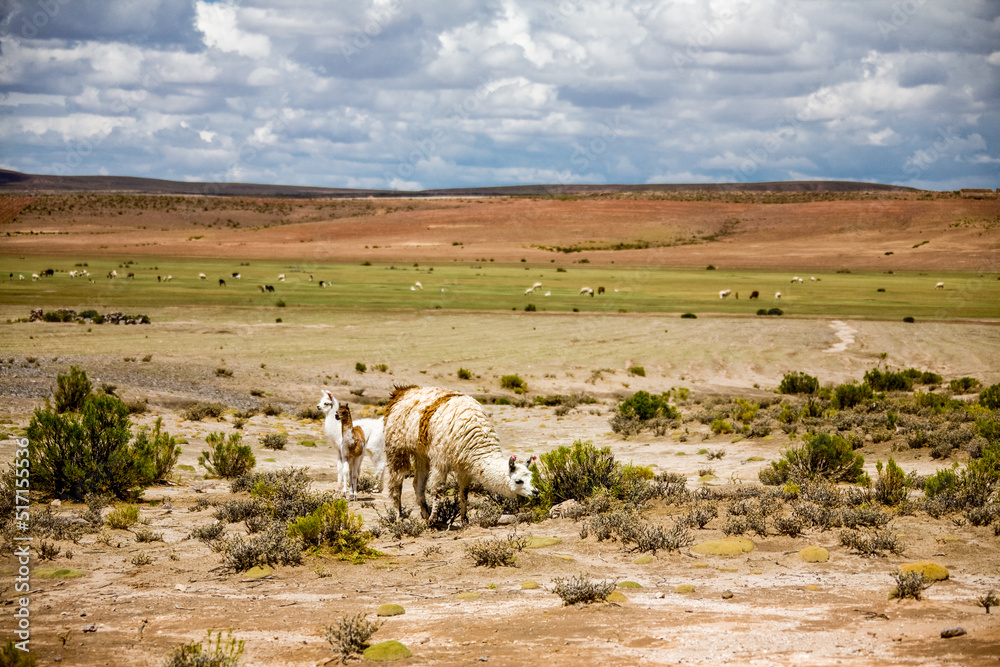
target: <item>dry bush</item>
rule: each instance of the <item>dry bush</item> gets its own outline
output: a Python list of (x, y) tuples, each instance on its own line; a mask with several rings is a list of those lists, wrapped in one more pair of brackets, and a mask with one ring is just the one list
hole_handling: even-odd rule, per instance
[(356, 614), (342, 617), (336, 627), (329, 625), (326, 629), (326, 639), (340, 654), (341, 660), (344, 664), (353, 655), (362, 653), (368, 646), (368, 642), (372, 635), (381, 627), (381, 623), (377, 621), (368, 621), (365, 613), (360, 612)]
[(931, 586), (932, 582), (926, 582), (923, 573), (917, 570), (913, 570), (908, 572), (896, 571), (893, 575), (896, 581), (896, 588), (889, 594), (889, 598), (901, 600), (908, 598), (920, 600), (923, 592), (925, 590)]
[(428, 527), (426, 522), (421, 519), (412, 518), (410, 508), (402, 507), (402, 513), (397, 515), (395, 508), (386, 507), (385, 514), (376, 509), (378, 520), (374, 525), (369, 528), (369, 532), (376, 537), (380, 537), (383, 533), (387, 533), (396, 540), (400, 540), (404, 537), (419, 537)]
[(528, 537), (517, 537), (513, 532), (505, 538), (490, 538), (483, 540), (477, 540), (473, 543), (465, 547), (466, 554), (473, 559), (475, 566), (484, 566), (492, 568), (503, 566), (513, 567), (515, 563), (515, 554), (523, 550), (528, 545)]
[(568, 579), (559, 578), (554, 581), (554, 591), (563, 601), (564, 605), (570, 605), (580, 603), (589, 603), (605, 601), (617, 587), (617, 581), (609, 581), (596, 582), (583, 575), (579, 575)]
[(841, 532), (839, 538), (842, 546), (846, 546), (862, 556), (884, 556), (883, 552), (887, 551), (897, 555), (902, 555), (905, 547), (898, 535), (887, 530), (860, 531), (848, 529)]

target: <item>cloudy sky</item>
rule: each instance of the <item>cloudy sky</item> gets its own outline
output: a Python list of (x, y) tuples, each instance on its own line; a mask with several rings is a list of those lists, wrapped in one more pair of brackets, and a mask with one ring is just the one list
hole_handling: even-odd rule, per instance
[(398, 189), (545, 183), (660, 183), (838, 179), (871, 181), (937, 189), (1000, 186), (1000, 3), (996, 0), (410, 0), (193, 2), (189, 0), (0, 0), (0, 167), (44, 174), (110, 174), (188, 180)]

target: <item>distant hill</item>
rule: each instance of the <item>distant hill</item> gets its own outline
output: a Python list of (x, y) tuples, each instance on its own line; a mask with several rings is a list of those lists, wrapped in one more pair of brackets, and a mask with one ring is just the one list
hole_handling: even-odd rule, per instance
[(741, 192), (835, 192), (896, 191), (917, 192), (914, 188), (882, 184), (845, 181), (800, 181), (757, 183), (641, 184), (550, 184), (438, 189), (410, 191), (335, 188), (239, 183), (184, 182), (147, 178), (112, 176), (62, 176), (26, 174), (8, 170), (0, 170), (0, 193), (89, 192), (117, 192), (143, 194), (309, 198), (405, 197), (520, 196), (557, 196), (625, 192), (676, 191)]

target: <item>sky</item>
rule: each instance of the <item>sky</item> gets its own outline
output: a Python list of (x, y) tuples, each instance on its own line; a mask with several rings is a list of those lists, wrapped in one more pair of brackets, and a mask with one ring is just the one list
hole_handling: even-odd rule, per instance
[(794, 180), (857, 180), (940, 190), (1000, 186), (1000, 8), (998, 0), (409, 0), (193, 2), (189, 0), (0, 0), (0, 167), (37, 174), (138, 176), (187, 181), (267, 183), (357, 188), (404, 189), (559, 183), (729, 183)]

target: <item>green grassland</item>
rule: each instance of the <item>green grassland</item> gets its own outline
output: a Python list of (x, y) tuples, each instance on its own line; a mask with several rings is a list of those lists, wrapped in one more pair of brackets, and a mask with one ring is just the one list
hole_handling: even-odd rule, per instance
[[(253, 262), (247, 266), (231, 260), (188, 260), (141, 258), (133, 264), (95, 259), (21, 259), (0, 257), (0, 307), (5, 318), (27, 317), (29, 308), (140, 312), (162, 321), (192, 319), (192, 309), (209, 309), (208, 320), (218, 320), (220, 308), (229, 314), (223, 318), (241, 322), (273, 322), (276, 318), (303, 323), (320, 323), (329, 311), (415, 311), (431, 309), (474, 311), (522, 310), (531, 303), (539, 312), (632, 313), (754, 315), (759, 308), (781, 307), (786, 317), (808, 316), (895, 320), (905, 317), (939, 320), (1000, 317), (1000, 282), (995, 275), (967, 273), (800, 273), (806, 282), (791, 284), (792, 272), (752, 270), (693, 270), (650, 268), (602, 268), (572, 265), (559, 272), (554, 265), (495, 265), (491, 263), (405, 266)], [(69, 278), (68, 271), (86, 263), (94, 283), (84, 278)], [(579, 294), (581, 287), (606, 287), (606, 294), (591, 297)], [(54, 275), (32, 282), (30, 274), (54, 268)], [(274, 285), (275, 293), (260, 293), (258, 285)], [(537, 281), (543, 286), (528, 296), (524, 291)], [(722, 301), (717, 293), (729, 288), (734, 295)], [(157, 276), (173, 275), (172, 282), (157, 282)], [(120, 275), (114, 281), (105, 277), (112, 268)], [(760, 292), (759, 300), (748, 299), (754, 289)], [(946, 289), (934, 289), (937, 281), (944, 281)], [(240, 280), (230, 277), (234, 271), (243, 274)], [(410, 289), (419, 281), (424, 289)], [(124, 277), (134, 271), (134, 280)], [(330, 285), (321, 289), (321, 279)]]

